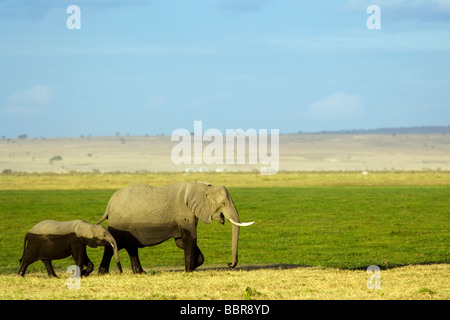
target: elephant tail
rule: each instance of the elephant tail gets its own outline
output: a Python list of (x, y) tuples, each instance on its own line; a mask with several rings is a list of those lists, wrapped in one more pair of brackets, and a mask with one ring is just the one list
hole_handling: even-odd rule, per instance
[(98, 225), (100, 224), (107, 219), (108, 219), (109, 211), (109, 202), (107, 206), (107, 207), (103, 216), (96, 224)]
[(102, 218), (95, 224), (99, 225), (100, 224), (107, 219), (108, 219), (108, 213), (106, 212)]
[(28, 239), (28, 233), (27, 233), (24, 240), (24, 247), (22, 256), (19, 260), (19, 263), (22, 263), (23, 257), (25, 253), (26, 246)]

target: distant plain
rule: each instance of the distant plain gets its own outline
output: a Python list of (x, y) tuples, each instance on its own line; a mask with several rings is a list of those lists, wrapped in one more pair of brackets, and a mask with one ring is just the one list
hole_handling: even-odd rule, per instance
[[(227, 164), (184, 164), (176, 165), (172, 162), (171, 151), (178, 141), (172, 141), (170, 136), (152, 136), (148, 137), (134, 136), (114, 136), (112, 137), (98, 137), (15, 139), (0, 139), (0, 173), (5, 170), (15, 172), (53, 172), (57, 173), (72, 172), (162, 172), (207, 171), (211, 172), (223, 170), (234, 172), (243, 171), (259, 171), (263, 164), (249, 164), (247, 155), (245, 165)], [(295, 135), (279, 135), (279, 171), (372, 171), (413, 170), (417, 171), (434, 170), (450, 170), (450, 134), (299, 134)], [(203, 142), (204, 149), (210, 142)]]

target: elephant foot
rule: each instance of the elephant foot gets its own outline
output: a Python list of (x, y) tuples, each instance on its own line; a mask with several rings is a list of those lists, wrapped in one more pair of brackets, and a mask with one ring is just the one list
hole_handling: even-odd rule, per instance
[(109, 272), (108, 268), (102, 267), (100, 266), (98, 270), (98, 275), (105, 275), (109, 273)]
[(204, 257), (200, 250), (198, 250), (199, 252), (199, 256), (197, 260), (197, 267), (201, 266), (202, 264), (203, 266), (204, 261)]
[(194, 252), (194, 257), (190, 256), (185, 249), (185, 271), (187, 272), (191, 272), (193, 271), (204, 263), (204, 257), (202, 253), (197, 245), (195, 245)]
[(134, 274), (146, 274), (147, 272), (143, 270), (141, 266), (139, 260), (137, 263), (133, 263), (133, 260), (132, 263), (132, 270)]
[(143, 270), (141, 270), (137, 272), (133, 272), (136, 274), (140, 274), (144, 275), (148, 273), (147, 272)]
[(145, 272), (142, 267), (140, 262), (138, 252), (138, 248), (136, 247), (125, 247), (129, 255), (131, 264), (132, 270), (134, 274), (140, 274), (145, 273)]
[(94, 268), (92, 267), (93, 268), (88, 268), (82, 271), (82, 276), (87, 277), (93, 272)]
[(86, 271), (88, 270), (83, 270), (81, 275), (83, 276), (81, 277), (88, 277), (91, 272)]

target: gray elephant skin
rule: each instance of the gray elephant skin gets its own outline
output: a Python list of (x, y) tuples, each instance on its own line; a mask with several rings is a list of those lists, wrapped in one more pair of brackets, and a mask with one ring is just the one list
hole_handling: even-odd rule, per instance
[[(113, 250), (119, 271), (122, 272), (116, 241), (110, 233), (102, 226), (89, 223), (82, 220), (77, 220), (62, 222), (51, 220), (46, 220), (37, 224), (27, 232), (24, 242), (24, 249), (22, 257), (20, 260), (21, 266), (18, 274), (24, 276), (28, 266), (38, 260), (42, 260), (50, 277), (57, 277), (53, 269), (51, 261), (65, 258), (72, 255), (83, 276), (87, 276), (94, 270), (94, 265), (88, 257), (86, 253), (86, 245), (95, 248), (98, 246), (108, 246)], [(83, 270), (84, 265), (87, 269)]]
[[(226, 218), (232, 222), (232, 262), (228, 264), (232, 269), (238, 264), (238, 243), (240, 226), (246, 226), (253, 223), (241, 223), (238, 212), (226, 188), (222, 186), (214, 186), (208, 183), (199, 182), (195, 183), (183, 182), (157, 187), (144, 184), (133, 185), (116, 191), (110, 199), (103, 217), (96, 223), (99, 224), (108, 218), (108, 230), (116, 240), (120, 251), (124, 247), (129, 254), (133, 273), (144, 273), (138, 255), (138, 249), (143, 247), (156, 245), (174, 237), (177, 246), (184, 250), (186, 271), (192, 271), (203, 264), (204, 257), (197, 245), (197, 225), (199, 219), (209, 225), (212, 219), (224, 224)], [(104, 255), (99, 268), (99, 274), (105, 274), (109, 272), (109, 265), (113, 253), (110, 247), (105, 247)]]

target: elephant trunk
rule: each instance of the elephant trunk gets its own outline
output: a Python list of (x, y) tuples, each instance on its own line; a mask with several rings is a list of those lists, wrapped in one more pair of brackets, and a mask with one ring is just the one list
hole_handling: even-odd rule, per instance
[(231, 268), (237, 267), (238, 259), (238, 246), (240, 227), (243, 226), (248, 226), (253, 224), (255, 222), (241, 223), (238, 212), (232, 199), (227, 191), (228, 200), (230, 204), (228, 212), (224, 212), (225, 217), (232, 223), (232, 262), (227, 264)]
[(237, 267), (236, 266), (238, 262), (238, 246), (240, 227), (240, 221), (238, 212), (231, 197), (230, 197), (228, 193), (228, 198), (231, 204), (229, 212), (225, 213), (225, 218), (229, 219), (232, 223), (232, 262), (227, 264), (231, 268)]
[(118, 249), (116, 241), (115, 241), (114, 238), (110, 239), (110, 243), (113, 249), (114, 255), (115, 260), (120, 273), (124, 272), (122, 270), (122, 268), (121, 263), (119, 258)]
[(231, 268), (237, 267), (236, 266), (238, 262), (238, 244), (240, 227), (237, 225), (232, 224), (232, 262), (227, 265)]
[(233, 258), (232, 262), (227, 265), (231, 268), (237, 267), (236, 266), (238, 262), (238, 242), (239, 238), (240, 226), (248, 226), (253, 224), (255, 222), (242, 223), (244, 222), (239, 222), (239, 217), (236, 209), (236, 213), (237, 221), (230, 218), (229, 219), (232, 224), (232, 258)]

